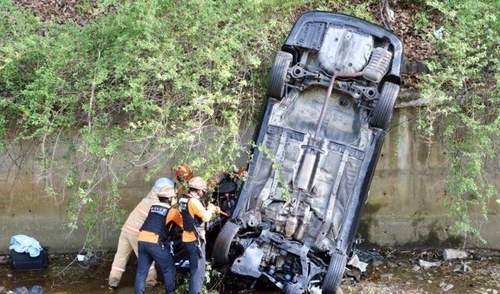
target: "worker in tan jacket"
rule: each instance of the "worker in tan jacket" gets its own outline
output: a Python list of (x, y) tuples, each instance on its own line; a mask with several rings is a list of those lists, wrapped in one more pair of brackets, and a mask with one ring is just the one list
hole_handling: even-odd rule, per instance
[[(174, 188), (174, 182), (167, 178), (159, 178), (155, 183), (151, 191), (141, 201), (130, 214), (122, 228), (120, 234), (116, 253), (114, 258), (109, 276), (108, 283), (109, 289), (113, 290), (118, 288), (122, 276), (125, 270), (128, 261), (132, 252), (138, 257), (138, 236), (140, 232), (140, 229), (146, 218), (152, 205), (159, 202), (157, 195), (161, 188), (167, 186)], [(154, 262), (149, 269), (147, 280), (147, 284), (154, 287), (157, 283), (157, 275)]]

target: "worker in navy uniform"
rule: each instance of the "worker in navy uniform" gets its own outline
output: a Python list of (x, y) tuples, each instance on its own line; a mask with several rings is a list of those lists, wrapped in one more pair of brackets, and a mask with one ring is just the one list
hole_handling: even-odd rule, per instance
[[(155, 183), (153, 187), (146, 197), (145, 196), (130, 214), (122, 228), (120, 234), (117, 249), (114, 258), (109, 276), (108, 283), (109, 289), (113, 290), (117, 289), (121, 280), (122, 276), (125, 271), (127, 262), (128, 262), (132, 252), (138, 257), (137, 239), (140, 232), (140, 229), (147, 216), (151, 206), (159, 201), (157, 195), (160, 189), (165, 186), (174, 187), (174, 182), (168, 178), (159, 178)], [(153, 286), (157, 285), (157, 275), (155, 267), (153, 262), (147, 277), (147, 284)]]
[(220, 213), (220, 208), (210, 204), (206, 207), (200, 199), (207, 194), (207, 182), (200, 177), (193, 177), (188, 184), (189, 192), (181, 197), (179, 204), (179, 208), (183, 219), (184, 229), (182, 240), (188, 253), (190, 266), (189, 294), (198, 294), (202, 291), (205, 273), (206, 262), (205, 241), (205, 228), (206, 224), (212, 217), (213, 213)]
[(175, 290), (175, 265), (173, 248), (169, 239), (169, 232), (174, 229), (175, 225), (183, 228), (183, 222), (182, 217), (178, 210), (172, 207), (174, 201), (177, 193), (173, 187), (165, 186), (159, 191), (157, 196), (160, 202), (153, 205), (150, 209), (148, 215), (141, 228), (138, 238), (138, 267), (135, 280), (135, 294), (141, 294), (145, 293), (146, 285), (146, 278), (151, 265), (154, 260), (159, 267), (163, 276), (166, 294), (173, 294)]

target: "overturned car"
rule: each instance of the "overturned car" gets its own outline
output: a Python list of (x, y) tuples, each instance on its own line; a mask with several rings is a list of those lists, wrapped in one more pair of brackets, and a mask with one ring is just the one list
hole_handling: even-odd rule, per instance
[(225, 223), (215, 241), (213, 258), (216, 263), (229, 265), (234, 274), (269, 281), (287, 293), (305, 293), (312, 292), (335, 293), (340, 285), (347, 261), (352, 255), (355, 236), (387, 129), (391, 120), (396, 99), (400, 89), (400, 72), (403, 50), (401, 42), (392, 32), (371, 23), (348, 15), (318, 11), (303, 13), (296, 22), (277, 56), (271, 69), (267, 93), (267, 105), (256, 138), (256, 146), (249, 166), (247, 179), (243, 185), (230, 220)]

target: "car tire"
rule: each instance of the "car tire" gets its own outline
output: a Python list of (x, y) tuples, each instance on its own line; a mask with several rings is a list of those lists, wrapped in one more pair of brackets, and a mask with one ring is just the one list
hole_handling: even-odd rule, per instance
[(213, 252), (213, 256), (214, 262), (220, 264), (224, 264), (229, 262), (229, 253), (232, 241), (236, 235), (240, 228), (240, 226), (228, 220), (222, 228), (215, 241), (214, 246), (215, 250)]
[(400, 86), (394, 83), (386, 82), (383, 87), (382, 92), (375, 108), (373, 111), (372, 117), (370, 123), (372, 127), (379, 128), (386, 130), (389, 126), (390, 121), (393, 113), (395, 104), (400, 88)]
[(293, 58), (292, 54), (282, 51), (278, 51), (271, 69), (270, 74), (266, 95), (270, 97), (280, 100), (283, 98), (285, 90), (285, 84), (286, 80), (287, 72), (291, 65)]
[(344, 274), (346, 263), (347, 263), (347, 259), (346, 255), (339, 253), (332, 254), (329, 266), (324, 278), (322, 288), (322, 294), (335, 294), (340, 286)]

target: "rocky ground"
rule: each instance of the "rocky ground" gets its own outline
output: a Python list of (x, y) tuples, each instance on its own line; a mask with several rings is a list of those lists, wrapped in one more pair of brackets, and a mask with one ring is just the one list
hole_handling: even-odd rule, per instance
[[(359, 255), (361, 262), (351, 266), (341, 285), (341, 293), (380, 294), (452, 293), (472, 293), (495, 294), (500, 293), (500, 252), (488, 250), (467, 250), (458, 258), (448, 259), (443, 254), (444, 250), (412, 250), (378, 249), (361, 251)], [(0, 257), (0, 294), (83, 293), (112, 293), (107, 288), (107, 279), (113, 255), (109, 253), (90, 261), (78, 262), (75, 254), (50, 254), (50, 266), (46, 270), (26, 271), (10, 271), (8, 255)], [(236, 291), (230, 287), (228, 281), (212, 281), (218, 286), (211, 290), (227, 293), (243, 292), (264, 293), (280, 293), (272, 287), (254, 289), (240, 289)], [(113, 293), (119, 294), (133, 293), (133, 278), (136, 265), (134, 259), (128, 266), (120, 288)], [(148, 293), (163, 293), (164, 289), (161, 285), (148, 290)], [(179, 286), (186, 274), (181, 272)], [(365, 267), (365, 272), (359, 271)]]
[(449, 258), (454, 256), (443, 254), (445, 250), (409, 250), (405, 251), (392, 250), (380, 252), (384, 259), (372, 263), (368, 266), (365, 274), (360, 276), (360, 283), (355, 283), (353, 278), (345, 279), (342, 288), (344, 293), (361, 293), (394, 294), (399, 293), (403, 294), (424, 293), (500, 293), (500, 252), (488, 250), (467, 250), (458, 258)]

